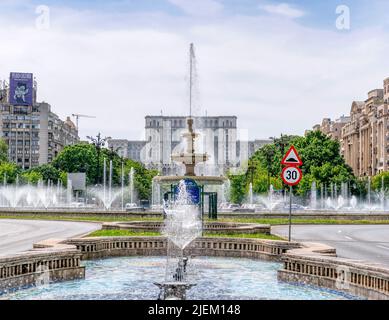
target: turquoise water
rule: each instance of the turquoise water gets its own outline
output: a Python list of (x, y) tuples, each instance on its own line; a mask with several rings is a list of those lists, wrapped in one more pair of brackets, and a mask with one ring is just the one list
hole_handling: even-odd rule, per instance
[[(281, 268), (281, 264), (257, 260), (226, 258), (197, 257), (190, 261), (196, 271), (191, 277), (198, 284), (187, 293), (187, 299), (222, 300), (229, 299), (233, 300), (246, 299), (260, 300), (264, 299), (301, 300), (327, 300), (350, 299), (356, 298), (341, 293), (308, 286), (294, 285), (277, 281), (277, 270)], [(8, 299), (45, 299), (68, 300), (132, 300), (145, 299), (156, 300), (160, 290), (152, 283), (164, 281), (166, 258), (160, 257), (122, 257), (115, 258), (103, 259), (83, 262), (86, 267), (86, 279), (38, 286), (18, 291), (1, 297)]]

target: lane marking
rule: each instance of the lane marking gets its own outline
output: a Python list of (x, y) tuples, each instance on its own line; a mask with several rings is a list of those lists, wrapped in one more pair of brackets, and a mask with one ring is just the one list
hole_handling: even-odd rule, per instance
[(377, 245), (377, 247), (382, 248), (388, 250), (389, 250), (389, 247), (384, 246), (380, 245)]
[(345, 238), (349, 240), (354, 240), (352, 238), (348, 236), (344, 236)]

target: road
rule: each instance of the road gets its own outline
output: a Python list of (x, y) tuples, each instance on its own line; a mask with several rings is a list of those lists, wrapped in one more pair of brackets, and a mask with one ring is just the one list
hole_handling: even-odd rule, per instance
[[(317, 242), (326, 244), (336, 248), (338, 256), (348, 258), (362, 260), (376, 263), (380, 263), (389, 266), (389, 225), (297, 225), (292, 227), (292, 240), (298, 241)], [(272, 233), (287, 237), (288, 233), (288, 226), (272, 226)]]
[(0, 222), (0, 256), (2, 256), (27, 250), (32, 248), (33, 244), (42, 240), (52, 238), (66, 238), (78, 236), (101, 228), (99, 224), (93, 223), (58, 221), (23, 220), (1, 219)]

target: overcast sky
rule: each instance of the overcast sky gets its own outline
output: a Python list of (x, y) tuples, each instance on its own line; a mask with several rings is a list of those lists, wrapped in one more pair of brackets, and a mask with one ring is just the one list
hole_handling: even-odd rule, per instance
[[(129, 0), (106, 1), (0, 0), (0, 79), (7, 79), (10, 72), (33, 72), (38, 82), (38, 99), (50, 103), (54, 111), (62, 117), (76, 113), (95, 115), (96, 119), (80, 119), (80, 136), (94, 135), (100, 130), (104, 135), (118, 138), (143, 139), (144, 115), (160, 114), (169, 115), (184, 115), (188, 113), (187, 83), (189, 43), (195, 43), (198, 65), (200, 105), (197, 114), (238, 116), (238, 126), (249, 130), (249, 138), (265, 138), (282, 133), (301, 134), (324, 117), (335, 118), (349, 113), (352, 100), (364, 100), (370, 89), (381, 88), (383, 79), (389, 76), (389, 0), (320, 1), (316, 0), (271, 1), (263, 0)], [(350, 29), (339, 30), (336, 26), (336, 8), (340, 5), (348, 5), (351, 14)], [(47, 5), (49, 16), (39, 9), (38, 5)]]

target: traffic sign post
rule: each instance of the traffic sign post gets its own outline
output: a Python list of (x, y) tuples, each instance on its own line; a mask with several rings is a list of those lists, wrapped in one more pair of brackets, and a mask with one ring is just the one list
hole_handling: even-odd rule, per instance
[(298, 167), (304, 164), (299, 156), (297, 151), (293, 145), (291, 147), (287, 152), (281, 162), (281, 164), (287, 166), (282, 169), (281, 177), (285, 184), (289, 185), (289, 221), (288, 240), (290, 243), (291, 239), (292, 212), (292, 204), (293, 186), (298, 185), (302, 178), (302, 171)]

